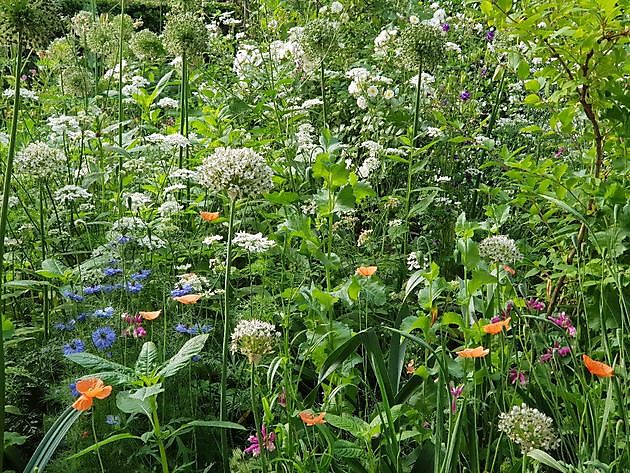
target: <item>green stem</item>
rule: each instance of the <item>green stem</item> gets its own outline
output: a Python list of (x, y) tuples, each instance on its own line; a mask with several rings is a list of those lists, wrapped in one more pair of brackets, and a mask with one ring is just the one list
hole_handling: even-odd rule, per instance
[[(119, 36), (118, 67), (119, 65), (118, 84), (118, 145), (121, 149), (123, 146), (123, 122), (124, 114), (122, 93), (123, 85), (123, 27), (124, 23), (123, 19), (124, 11), (124, 4), (125, 0), (121, 0), (120, 4), (121, 6)], [(122, 198), (123, 184), (123, 175), (122, 171), (123, 163), (123, 155), (119, 150), (119, 156), (118, 165), (116, 170), (119, 186), (118, 202), (119, 206), (119, 212), (123, 212)]]
[[(44, 214), (44, 184), (42, 178), (39, 181), (39, 193), (40, 233), (40, 241), (42, 257), (42, 262), (46, 260), (46, 234)], [(47, 287), (44, 287), (43, 296), (43, 318), (44, 340), (47, 340), (49, 336), (49, 318), (48, 295)]]
[[(229, 216), (225, 271), (224, 288), (224, 322), (223, 333), (222, 356), (220, 399), (220, 420), (225, 421), (227, 417), (226, 393), (227, 373), (228, 349), (230, 323), (229, 316), (230, 290), (230, 278), (232, 251), (232, 246), (233, 228), (235, 208), (235, 199), (230, 198), (229, 207)], [(227, 434), (226, 429), (221, 429), (221, 447), (223, 459), (223, 470), (227, 473), (229, 472), (229, 456)]]
[[(98, 439), (95, 426), (95, 414), (93, 411), (91, 414), (91, 421), (92, 431), (94, 439), (95, 444), (99, 445), (98, 444)], [(97, 446), (96, 451), (100, 467), (102, 473), (106, 473), (104, 467), (100, 453), (100, 447)]]
[(260, 420), (258, 416), (257, 401), (255, 377), (255, 372), (256, 364), (252, 361), (251, 366), (250, 392), (252, 413), (254, 418), (254, 422), (260, 453), (261, 465), (263, 473), (267, 473), (266, 455), (265, 451), (266, 447), (265, 442), (266, 438), (263, 438)]
[[(5, 240), (8, 218), (8, 203), (11, 186), (11, 180), (15, 153), (19, 110), (20, 106), (20, 82), (22, 63), (22, 33), (19, 31), (17, 41), (17, 52), (15, 74), (15, 89), (11, 130), (9, 148), (5, 168), (3, 187), (2, 206), (0, 212), (0, 262), (4, 262)], [(3, 471), (4, 445), (5, 413), (4, 409), (5, 403), (5, 387), (6, 383), (5, 372), (4, 335), (0, 332), (0, 471)], [(0, 263), (0, 297), (3, 293), (4, 289), (4, 265)], [(0, 325), (2, 325), (3, 317), (0, 317)]]
[(151, 397), (152, 418), (153, 422), (154, 432), (158, 446), (162, 468), (162, 473), (169, 473), (168, 463), (166, 453), (165, 447), (163, 441), (161, 437), (161, 432), (158, 414), (157, 413), (157, 405), (155, 397)]
[(325, 89), (325, 75), (324, 62), (323, 57), (320, 63), (320, 83), (322, 100), (323, 104), (322, 103), (323, 117), (323, 123), (324, 129), (328, 129), (327, 112), (327, 107)]

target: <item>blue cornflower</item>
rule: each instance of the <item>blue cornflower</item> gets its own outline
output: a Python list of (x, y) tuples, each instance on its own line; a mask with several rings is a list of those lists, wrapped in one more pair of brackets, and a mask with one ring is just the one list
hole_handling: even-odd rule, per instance
[(78, 397), (80, 394), (78, 390), (76, 388), (76, 382), (74, 382), (69, 384), (69, 388), (71, 392), (71, 393), (74, 397)]
[(54, 324), (54, 328), (61, 331), (63, 330), (67, 331), (71, 331), (75, 329), (76, 322), (73, 318), (66, 323), (59, 322), (59, 323)]
[(121, 274), (122, 274), (123, 270), (119, 268), (108, 267), (110, 268), (106, 268), (103, 270), (103, 274), (106, 276), (115, 276)]
[(120, 425), (121, 421), (120, 416), (116, 415), (107, 415), (105, 419), (105, 423), (109, 425), (116, 426)]
[(130, 242), (131, 240), (131, 238), (126, 236), (121, 236), (117, 239), (117, 243), (122, 245)]
[(178, 323), (175, 328), (175, 331), (182, 334), (188, 334), (188, 327), (185, 325), (181, 323)]
[(143, 280), (149, 277), (151, 273), (151, 270), (147, 269), (143, 269), (145, 270), (142, 270), (137, 273), (132, 274), (130, 277), (132, 280), (137, 281)]
[(191, 359), (193, 362), (197, 362), (201, 360), (202, 357), (199, 355), (194, 355)]
[(57, 323), (53, 325), (54, 328), (58, 330), (65, 330), (65, 324), (63, 323)]
[(170, 294), (171, 294), (171, 297), (179, 297), (190, 294), (193, 292), (193, 288), (190, 284), (186, 284), (181, 287), (182, 288), (172, 290)]
[(63, 353), (65, 356), (77, 353), (81, 353), (85, 351), (85, 345), (81, 339), (75, 339), (63, 345)]
[(77, 317), (77, 321), (79, 322), (83, 322), (87, 320), (89, 314), (87, 313), (80, 313)]
[(143, 288), (143, 285), (138, 282), (132, 281), (134, 282), (127, 282), (126, 287), (126, 288), (129, 293), (136, 294), (140, 292)]
[(212, 325), (203, 325), (200, 330), (203, 334), (209, 333), (213, 328)]
[(100, 293), (102, 289), (102, 285), (93, 285), (85, 287), (84, 286), (83, 293), (86, 295), (91, 295)]
[(92, 334), (92, 340), (96, 348), (102, 351), (106, 350), (112, 347), (116, 339), (116, 332), (110, 327), (107, 326), (96, 329)]
[(112, 307), (110, 306), (103, 309), (98, 309), (94, 312), (94, 316), (98, 318), (103, 318), (103, 319), (112, 317), (115, 311), (116, 310)]
[(81, 295), (74, 292), (70, 290), (66, 290), (62, 292), (63, 296), (76, 302), (83, 302), (85, 298)]

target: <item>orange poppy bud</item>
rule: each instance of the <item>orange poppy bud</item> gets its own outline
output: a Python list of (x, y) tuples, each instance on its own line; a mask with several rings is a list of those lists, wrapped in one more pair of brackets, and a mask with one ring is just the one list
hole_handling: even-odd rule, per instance
[(139, 314), (144, 320), (154, 320), (161, 314), (161, 310), (157, 310), (159, 311), (147, 311), (149, 312), (140, 311)]
[(587, 355), (583, 354), (582, 358), (585, 366), (589, 372), (593, 375), (600, 377), (612, 377), (614, 374), (614, 369), (610, 366), (606, 364), (592, 359)]
[(173, 299), (183, 304), (184, 304), (188, 305), (197, 303), (202, 297), (202, 295), (200, 294), (189, 294), (184, 296), (174, 297)]
[(356, 274), (365, 277), (369, 277), (375, 274), (377, 270), (377, 266), (370, 266), (364, 267), (366, 266), (361, 266), (356, 269)]
[(200, 216), (204, 221), (211, 222), (218, 219), (220, 216), (220, 212), (214, 212), (200, 211)]
[(511, 328), (510, 326), (511, 316), (506, 319), (498, 322), (488, 324), (483, 326), (483, 331), (488, 334), (495, 335), (503, 331), (503, 327), (508, 332)]
[(324, 419), (326, 413), (322, 412), (316, 415), (312, 413), (305, 411), (299, 412), (299, 416), (304, 423), (308, 426), (319, 425), (326, 423)]
[(509, 273), (512, 277), (513, 276), (516, 274), (516, 270), (515, 270), (508, 265), (504, 265), (503, 267), (505, 271)]
[(467, 348), (463, 350), (456, 352), (457, 355), (462, 358), (477, 358), (484, 357), (489, 354), (489, 349), (484, 349), (483, 346), (479, 346), (475, 348)]

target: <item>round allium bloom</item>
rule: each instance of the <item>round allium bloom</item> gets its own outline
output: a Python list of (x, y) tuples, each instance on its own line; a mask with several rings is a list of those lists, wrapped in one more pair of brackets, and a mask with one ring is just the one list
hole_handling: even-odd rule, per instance
[(128, 44), (134, 29), (134, 21), (130, 16), (126, 15), (116, 15), (111, 20), (105, 15), (101, 15), (98, 22), (94, 22), (86, 34), (86, 46), (93, 52), (98, 55), (106, 56), (110, 61), (117, 57), (119, 45), (119, 39), (122, 21), (122, 37), (124, 47)]
[(432, 26), (420, 23), (420, 24), (411, 24), (400, 34), (400, 44), (402, 51), (404, 61), (410, 68), (415, 69), (421, 66), (424, 69), (429, 69), (436, 65), (443, 58), (445, 49), (445, 42), (444, 37), (440, 30)]
[(210, 155), (204, 158), (202, 165), (197, 170), (197, 180), (203, 186), (218, 192), (226, 192), (231, 199), (254, 197), (270, 190), (273, 185), (271, 180), (273, 172), (261, 155), (250, 148), (229, 148), (219, 147)]
[(91, 337), (94, 345), (96, 348), (102, 351), (106, 350), (112, 347), (116, 339), (116, 334), (114, 330), (108, 326), (97, 328), (93, 333)]
[(63, 152), (58, 149), (54, 148), (43, 142), (39, 141), (29, 144), (16, 155), (15, 162), (16, 172), (23, 175), (41, 179), (50, 177), (60, 171), (66, 164), (66, 160)]
[(197, 15), (191, 12), (172, 14), (169, 15), (164, 29), (163, 38), (164, 46), (169, 53), (174, 56), (181, 56), (185, 55), (191, 59), (202, 54), (206, 51), (209, 41), (208, 32), (202, 19)]
[(93, 82), (92, 75), (84, 67), (76, 66), (64, 68), (59, 77), (59, 86), (63, 93), (68, 96), (85, 97), (91, 95), (93, 88)]
[(329, 53), (335, 44), (336, 29), (335, 24), (330, 21), (319, 18), (308, 23), (304, 28), (301, 35), (300, 42), (304, 51), (309, 58), (314, 59), (321, 59)]
[(268, 354), (273, 352), (276, 339), (280, 336), (273, 324), (267, 323), (254, 318), (250, 320), (241, 320), (235, 328), (231, 336), (231, 350), (233, 353), (238, 352), (247, 356), (250, 363), (257, 363), (261, 360), (263, 355)]
[(20, 32), (22, 43), (33, 49), (37, 49), (46, 45), (50, 39), (58, 32), (60, 15), (58, 2), (47, 0), (2, 0), (0, 4), (0, 43), (4, 45), (16, 43)]
[(139, 60), (153, 60), (159, 58), (164, 55), (165, 50), (161, 40), (158, 35), (147, 29), (138, 32), (133, 35), (130, 42), (130, 49)]
[(484, 239), (479, 245), (479, 253), (481, 257), (496, 263), (505, 263), (521, 259), (522, 255), (516, 246), (514, 240), (504, 235), (498, 235)]
[(537, 409), (528, 407), (524, 402), (521, 406), (514, 406), (509, 413), (501, 413), (499, 418), (498, 429), (505, 434), (520, 447), (523, 455), (534, 449), (549, 450), (555, 449), (559, 445), (560, 441), (553, 427), (553, 420), (549, 417), (541, 412)]

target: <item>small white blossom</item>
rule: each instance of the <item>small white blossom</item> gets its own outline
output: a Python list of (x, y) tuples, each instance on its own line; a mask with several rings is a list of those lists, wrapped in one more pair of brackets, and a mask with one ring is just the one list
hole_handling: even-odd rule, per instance
[(276, 242), (265, 237), (260, 232), (256, 234), (252, 234), (245, 232), (237, 232), (233, 238), (232, 243), (235, 245), (253, 253), (261, 253), (273, 248), (276, 244)]

